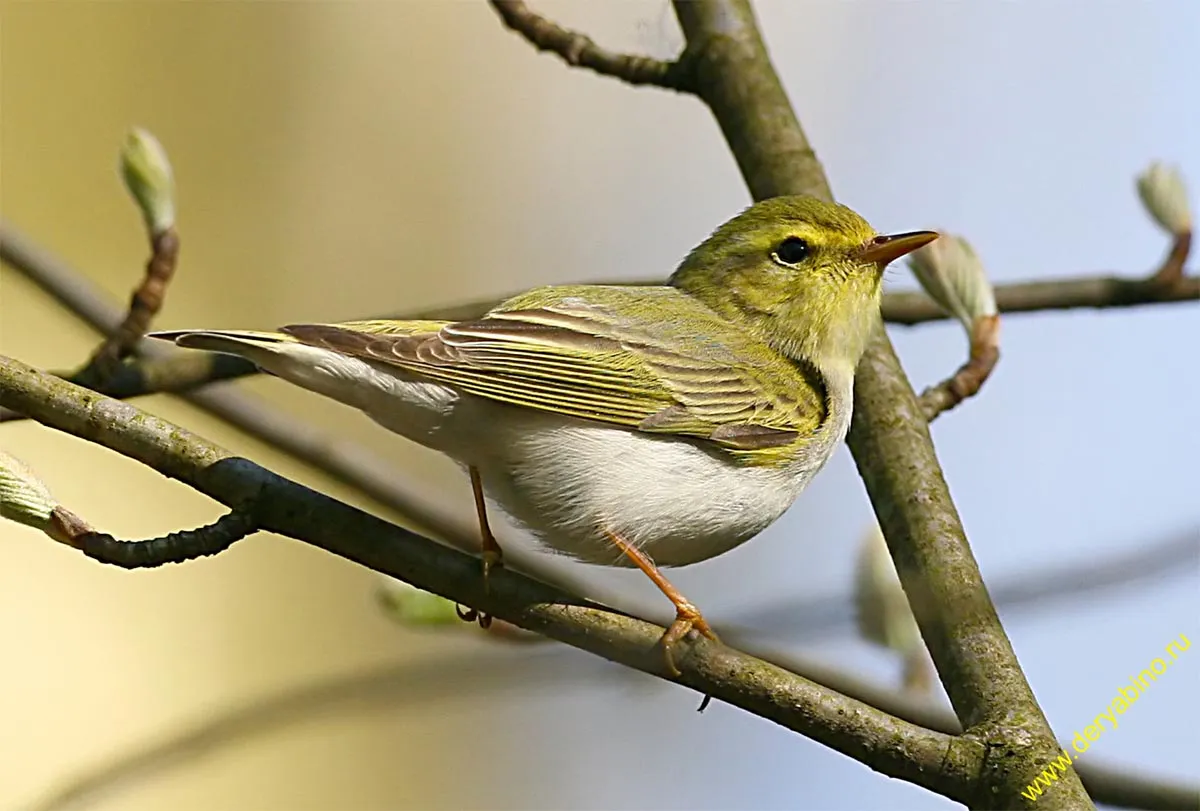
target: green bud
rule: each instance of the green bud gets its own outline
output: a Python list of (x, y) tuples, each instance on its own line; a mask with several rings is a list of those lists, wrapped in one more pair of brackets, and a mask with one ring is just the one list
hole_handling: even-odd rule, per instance
[(389, 578), (380, 587), (379, 598), (387, 613), (395, 620), (404, 625), (415, 627), (428, 627), (450, 625), (461, 625), (454, 602), (431, 593), (421, 590), (401, 581)]
[(862, 637), (881, 646), (906, 654), (921, 650), (923, 646), (920, 632), (897, 574), (882, 532), (876, 523), (865, 536), (861, 545), (856, 567), (854, 592), (858, 629)]
[(50, 533), (51, 517), (57, 505), (45, 484), (23, 462), (0, 450), (0, 517)]
[(127, 188), (139, 206), (149, 230), (156, 236), (175, 225), (175, 193), (172, 169), (165, 150), (157, 139), (149, 131), (134, 127), (127, 136), (120, 152), (120, 172)]
[(1192, 231), (1192, 220), (1186, 186), (1179, 169), (1156, 161), (1151, 164), (1136, 180), (1138, 194), (1147, 212), (1154, 221), (1168, 233), (1176, 237)]
[(998, 314), (994, 291), (980, 260), (968, 242), (960, 236), (943, 233), (941, 238), (913, 252), (909, 259), (911, 269), (926, 292), (946, 312), (961, 322), (970, 333), (977, 318)]

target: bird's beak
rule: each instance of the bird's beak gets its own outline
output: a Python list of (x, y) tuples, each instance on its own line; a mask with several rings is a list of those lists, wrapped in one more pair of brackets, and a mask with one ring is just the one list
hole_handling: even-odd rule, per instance
[(858, 254), (857, 259), (863, 262), (875, 262), (881, 269), (890, 263), (930, 243), (938, 238), (939, 234), (931, 231), (916, 231), (890, 235), (878, 235), (863, 245)]

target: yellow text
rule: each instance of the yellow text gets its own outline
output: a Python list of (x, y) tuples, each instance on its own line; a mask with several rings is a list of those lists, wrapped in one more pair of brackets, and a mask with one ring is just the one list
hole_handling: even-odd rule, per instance
[(1021, 793), (1030, 801), (1035, 801), (1068, 770), (1081, 753), (1086, 752), (1095, 741), (1110, 727), (1115, 731), (1119, 725), (1118, 717), (1125, 713), (1171, 664), (1177, 660), (1178, 654), (1190, 648), (1190, 641), (1181, 633), (1178, 642), (1171, 642), (1165, 647), (1168, 658), (1155, 658), (1149, 666), (1130, 678), (1128, 684), (1122, 684), (1118, 689), (1117, 694), (1104, 711), (1096, 715), (1092, 722), (1081, 731), (1076, 731), (1071, 742), (1072, 755), (1065, 747), (1061, 755), (1049, 764)]

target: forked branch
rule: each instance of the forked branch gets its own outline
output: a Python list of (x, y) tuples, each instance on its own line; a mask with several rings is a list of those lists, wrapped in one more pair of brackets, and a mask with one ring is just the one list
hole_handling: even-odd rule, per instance
[(569, 65), (584, 68), (605, 76), (616, 78), (632, 85), (650, 85), (682, 92), (691, 92), (686, 61), (682, 55), (677, 61), (666, 61), (640, 55), (615, 53), (599, 47), (591, 38), (583, 34), (563, 27), (545, 17), (534, 12), (522, 0), (490, 0), (491, 4), (506, 26), (518, 33), (539, 50), (555, 53)]

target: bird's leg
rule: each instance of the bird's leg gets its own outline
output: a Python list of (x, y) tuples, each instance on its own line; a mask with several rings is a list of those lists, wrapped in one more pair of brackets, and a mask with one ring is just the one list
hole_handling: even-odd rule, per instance
[(480, 525), (483, 568), (485, 580), (493, 568), (498, 568), (503, 565), (503, 554), (500, 546), (491, 531), (488, 520), (483, 488), (480, 474), (478, 468), (471, 466), (469, 472), (478, 520)]
[(663, 648), (668, 670), (675, 676), (682, 675), (674, 663), (672, 652), (675, 644), (693, 630), (713, 641), (719, 642), (718, 638), (696, 607), (681, 594), (667, 579), (647, 555), (614, 533), (605, 530), (604, 534), (660, 589), (676, 608), (676, 618), (660, 640), (660, 644)]
[[(481, 535), (481, 552), (485, 590), (487, 589), (490, 572), (503, 564), (502, 550), (491, 531), (489, 525), (481, 478), (478, 468), (469, 465), (469, 473)], [(486, 628), (491, 625), (492, 617), (469, 608), (466, 612), (460, 612), (458, 616), (468, 621), (478, 620), (481, 627)]]

